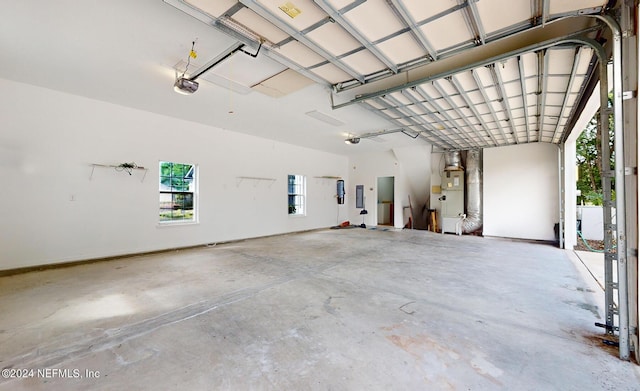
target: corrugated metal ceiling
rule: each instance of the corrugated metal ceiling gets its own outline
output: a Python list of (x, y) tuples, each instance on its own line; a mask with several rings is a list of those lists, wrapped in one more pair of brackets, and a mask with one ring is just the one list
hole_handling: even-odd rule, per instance
[[(336, 94), (449, 58), (570, 16), (597, 14), (606, 10), (606, 0), (443, 0), (435, 1), (413, 0), (216, 0), (164, 0), (169, 3), (245, 41), (262, 42), (271, 57), (317, 82), (331, 85)], [(410, 136), (426, 140), (443, 149), (481, 148), (531, 142), (560, 143), (563, 139), (594, 68), (594, 50), (586, 45), (576, 43), (536, 50), (448, 75), (439, 79), (396, 89), (389, 94), (373, 94), (367, 99), (358, 99), (357, 103), (395, 124), (399, 127), (360, 136), (366, 137), (401, 131)], [(597, 37), (597, 28), (588, 33), (593, 38)]]

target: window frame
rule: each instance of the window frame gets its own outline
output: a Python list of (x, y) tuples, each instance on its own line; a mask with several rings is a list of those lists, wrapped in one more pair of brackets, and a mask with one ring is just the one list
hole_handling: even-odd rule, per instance
[[(195, 224), (199, 223), (199, 217), (198, 190), (199, 184), (198, 165), (194, 163), (187, 163), (165, 160), (161, 160), (158, 164), (159, 173), (158, 174), (158, 193), (159, 197), (158, 212), (158, 225), (162, 226), (173, 225), (178, 225)], [(163, 219), (162, 215), (163, 211), (174, 210), (177, 208), (173, 205), (173, 195), (187, 195), (191, 194), (191, 205), (192, 217), (188, 219), (182, 218), (175, 218)], [(167, 164), (176, 165), (191, 166), (182, 177), (173, 176), (173, 170), (171, 171), (172, 175), (162, 175), (162, 165)], [(187, 190), (176, 190), (170, 185), (163, 184), (163, 178), (168, 178), (171, 184), (174, 178), (181, 180), (188, 179), (192, 179)], [(162, 197), (168, 193), (171, 197), (171, 208), (162, 207), (167, 201), (163, 201)], [(183, 211), (188, 209), (182, 208)]]

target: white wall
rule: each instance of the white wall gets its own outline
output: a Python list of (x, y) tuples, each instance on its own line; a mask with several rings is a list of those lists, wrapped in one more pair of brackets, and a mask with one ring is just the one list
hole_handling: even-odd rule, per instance
[[(340, 156), (246, 135), (20, 83), (0, 79), (0, 201), (0, 270), (150, 251), (326, 227), (337, 224), (339, 207), (346, 218), (346, 207), (336, 205), (336, 180), (315, 177), (326, 176), (347, 176), (347, 157)], [(199, 167), (199, 224), (168, 226), (158, 226), (158, 164), (160, 160), (194, 163)], [(307, 217), (294, 217), (287, 214), (287, 174), (307, 175)], [(131, 175), (106, 168), (96, 168), (92, 175), (91, 163), (116, 164), (134, 162), (149, 169), (145, 178), (140, 170)], [(276, 181), (239, 180), (240, 176), (272, 178)]]
[(406, 222), (404, 218), (399, 218), (403, 213), (403, 207), (408, 205), (408, 196), (410, 192), (406, 177), (392, 151), (349, 156), (349, 183), (346, 183), (347, 197), (346, 204), (349, 212), (349, 222), (360, 225), (363, 221), (363, 216), (359, 214), (361, 209), (355, 209), (355, 185), (364, 185), (365, 206), (368, 212), (364, 217), (364, 223), (368, 226), (377, 226), (377, 178), (393, 176), (394, 180), (394, 212), (395, 220), (393, 225), (397, 228), (402, 228)]
[(393, 152), (407, 181), (407, 184), (410, 190), (411, 200), (414, 208), (419, 208), (428, 203), (429, 199), (431, 180), (431, 157), (432, 145), (420, 141), (416, 141), (415, 145), (402, 147), (393, 148)]
[(536, 143), (505, 147), (484, 149), (483, 172), (484, 235), (539, 240), (555, 240), (554, 225), (559, 220), (558, 173), (558, 147), (551, 144)]

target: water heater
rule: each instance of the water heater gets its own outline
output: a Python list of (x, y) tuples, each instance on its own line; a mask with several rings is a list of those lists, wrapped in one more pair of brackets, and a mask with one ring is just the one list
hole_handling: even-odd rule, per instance
[(337, 200), (338, 204), (344, 204), (345, 192), (344, 184), (344, 180), (341, 180), (341, 179), (337, 181)]

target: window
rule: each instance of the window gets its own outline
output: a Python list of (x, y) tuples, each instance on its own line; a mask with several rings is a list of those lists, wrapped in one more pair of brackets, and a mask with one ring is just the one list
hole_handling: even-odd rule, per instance
[(159, 162), (159, 218), (160, 222), (170, 222), (174, 221), (191, 222), (196, 221), (195, 199), (196, 195), (196, 165), (190, 164), (167, 162)]
[(288, 211), (289, 215), (305, 215), (305, 202), (306, 184), (305, 177), (301, 175), (288, 175)]

